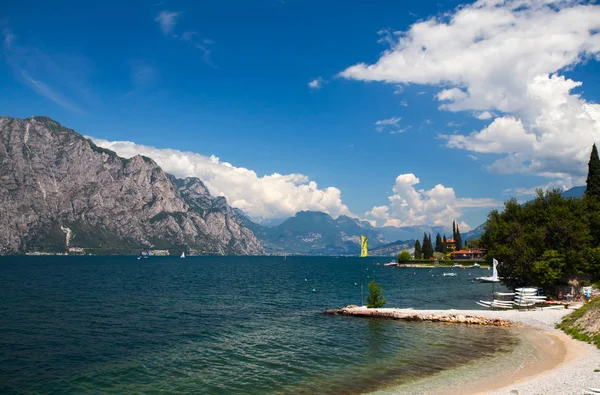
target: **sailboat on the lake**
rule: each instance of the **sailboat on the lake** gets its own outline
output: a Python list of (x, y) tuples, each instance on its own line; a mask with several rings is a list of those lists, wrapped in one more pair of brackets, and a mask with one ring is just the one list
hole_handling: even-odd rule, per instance
[(186, 256), (185, 257), (185, 252), (182, 252), (181, 257), (180, 255), (180, 259), (184, 259)]
[(495, 283), (496, 282), (500, 282), (500, 278), (498, 276), (497, 268), (498, 262), (494, 257), (493, 262), (493, 274), (494, 275), (490, 276), (477, 277), (474, 279), (482, 282), (491, 282)]

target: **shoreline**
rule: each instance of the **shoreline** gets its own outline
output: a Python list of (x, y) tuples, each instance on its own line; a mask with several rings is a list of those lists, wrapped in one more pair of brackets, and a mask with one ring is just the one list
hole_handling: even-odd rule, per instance
[(573, 311), (569, 309), (552, 309), (521, 311), (515, 310), (492, 311), (488, 310), (426, 310), (383, 308), (379, 309), (368, 309), (364, 307), (350, 306), (342, 309), (326, 311), (327, 313), (363, 317), (372, 317), (413, 321), (425, 321), (455, 323), (470, 325), (490, 325), (516, 328), (523, 344), (528, 350), (526, 355), (518, 365), (499, 366), (511, 361), (508, 356), (500, 356), (496, 361), (487, 361), (487, 375), (477, 367), (475, 378), (472, 371), (457, 369), (457, 377), (449, 381), (450, 371), (407, 385), (383, 389), (377, 393), (422, 393), (435, 392), (443, 387), (444, 393), (511, 394), (516, 390), (519, 394), (542, 393), (580, 394), (588, 388), (600, 388), (600, 372), (593, 371), (600, 368), (600, 350), (593, 345), (573, 339), (555, 326), (564, 316)]

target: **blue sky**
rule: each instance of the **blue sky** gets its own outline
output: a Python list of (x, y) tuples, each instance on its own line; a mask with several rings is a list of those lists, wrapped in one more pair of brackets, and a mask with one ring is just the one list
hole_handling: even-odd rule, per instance
[(254, 1), (153, 1), (85, 3), (70, 1), (23, 1), (6, 3), (0, 13), (3, 46), (0, 65), (1, 114), (23, 118), (33, 115), (47, 115), (123, 155), (148, 154), (167, 170), (179, 176), (200, 176), (214, 194), (220, 194), (258, 219), (284, 217), (303, 209), (326, 211), (333, 215), (350, 214), (386, 225), (448, 224), (454, 219), (474, 227), (483, 222), (488, 211), (512, 195), (526, 201), (535, 186), (568, 188), (583, 183), (592, 142), (600, 142), (600, 65), (600, 5), (575, 1), (544, 5), (538, 2), (482, 0), (476, 3), (448, 2), (258, 0)]

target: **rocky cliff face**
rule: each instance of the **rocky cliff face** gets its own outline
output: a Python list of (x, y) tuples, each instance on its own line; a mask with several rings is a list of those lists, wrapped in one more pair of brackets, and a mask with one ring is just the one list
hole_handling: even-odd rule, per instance
[(166, 174), (151, 158), (139, 156), (128, 159), (118, 157), (114, 152), (100, 148), (73, 131), (46, 117), (34, 117), (24, 120), (0, 116), (0, 245), (9, 252), (46, 251), (63, 251), (69, 247), (82, 247), (88, 250), (119, 252), (151, 248), (176, 250), (207, 254), (260, 254), (264, 252), (258, 240), (221, 197), (213, 198), (200, 180), (193, 178), (181, 180)]

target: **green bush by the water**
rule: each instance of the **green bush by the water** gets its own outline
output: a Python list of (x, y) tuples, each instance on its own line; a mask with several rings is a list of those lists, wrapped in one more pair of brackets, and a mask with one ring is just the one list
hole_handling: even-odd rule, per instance
[(383, 296), (383, 292), (381, 284), (376, 283), (373, 279), (368, 285), (369, 289), (369, 294), (367, 298), (367, 308), (379, 308), (386, 304), (386, 300)]
[(410, 253), (408, 251), (404, 250), (403, 250), (399, 253), (398, 258), (398, 262), (401, 263), (405, 263), (410, 261), (411, 259)]

